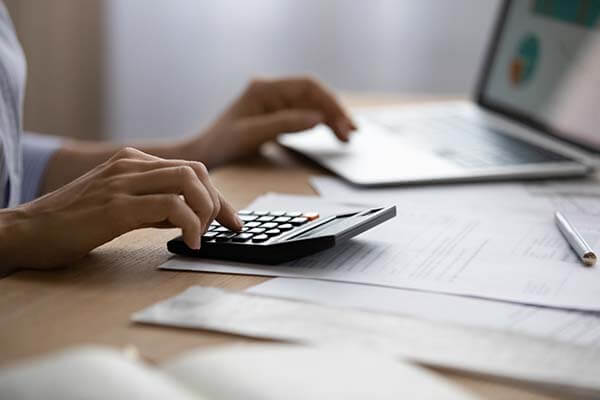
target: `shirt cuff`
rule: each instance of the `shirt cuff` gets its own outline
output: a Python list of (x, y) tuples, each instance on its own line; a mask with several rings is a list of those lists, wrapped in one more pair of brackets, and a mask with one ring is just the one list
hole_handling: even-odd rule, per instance
[(58, 137), (25, 132), (22, 138), (23, 160), (23, 172), (21, 188), (21, 203), (29, 202), (39, 196), (43, 176), (50, 158), (61, 146), (62, 140)]

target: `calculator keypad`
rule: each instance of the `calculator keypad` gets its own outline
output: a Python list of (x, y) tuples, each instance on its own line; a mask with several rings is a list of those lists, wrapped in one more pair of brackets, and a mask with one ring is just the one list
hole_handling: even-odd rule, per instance
[(227, 242), (240, 243), (263, 243), (282, 234), (298, 228), (309, 222), (319, 218), (319, 214), (314, 212), (284, 211), (242, 210), (237, 213), (245, 224), (242, 232), (234, 232), (214, 221), (202, 238), (202, 242), (214, 242), (223, 243)]

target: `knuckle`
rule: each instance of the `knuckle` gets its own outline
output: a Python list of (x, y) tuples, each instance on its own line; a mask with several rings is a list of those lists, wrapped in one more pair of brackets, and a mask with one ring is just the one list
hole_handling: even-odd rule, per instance
[(247, 91), (251, 93), (258, 93), (263, 91), (267, 81), (265, 79), (257, 77), (254, 77), (250, 82), (248, 86)]
[(140, 153), (140, 151), (132, 147), (124, 147), (117, 152), (115, 156), (119, 159), (128, 158), (135, 158), (139, 157)]
[(117, 175), (122, 174), (128, 172), (131, 168), (131, 161), (125, 158), (121, 158), (115, 160), (110, 163), (109, 163), (108, 167), (106, 171), (108, 176), (109, 175)]
[(310, 85), (314, 85), (317, 83), (317, 79), (313, 76), (309, 74), (304, 74), (306, 75), (300, 75), (298, 79), (306, 84)]
[(196, 176), (196, 174), (194, 170), (191, 166), (187, 165), (181, 165), (179, 166), (178, 166), (176, 171), (182, 182), (187, 182), (194, 179)]
[(123, 184), (121, 179), (113, 177), (109, 178), (104, 181), (103, 190), (109, 193), (119, 193), (123, 187)]
[(181, 201), (179, 195), (173, 194), (169, 194), (164, 197), (164, 206), (167, 208), (171, 210), (175, 209), (180, 206)]
[(197, 176), (203, 179), (209, 176), (209, 173), (207, 167), (201, 162), (190, 162), (190, 166), (193, 170)]

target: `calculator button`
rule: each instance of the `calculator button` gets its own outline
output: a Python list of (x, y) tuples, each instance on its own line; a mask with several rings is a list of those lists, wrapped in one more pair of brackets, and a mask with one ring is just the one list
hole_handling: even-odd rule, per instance
[(266, 222), (268, 223), (264, 223), (259, 227), (262, 228), (267, 229), (271, 229), (276, 228), (278, 224), (271, 222)]
[(216, 236), (220, 234), (217, 232), (207, 232), (202, 236), (202, 240), (204, 241), (208, 241), (211, 240), (216, 237)]
[(281, 230), (277, 229), (270, 229), (265, 232), (266, 235), (271, 236), (276, 236), (280, 234), (281, 234)]
[(303, 214), (303, 216), (309, 220), (310, 221), (311, 221), (315, 220), (319, 218), (319, 214), (316, 212), (308, 212)]
[(261, 223), (259, 222), (253, 221), (255, 222), (249, 222), (244, 224), (244, 227), (253, 228), (255, 228), (261, 225)]
[(231, 232), (228, 228), (221, 226), (222, 227), (218, 227), (213, 230), (216, 232), (223, 233), (227, 232)]
[(259, 220), (257, 221), (262, 222), (270, 222), (274, 220), (276, 218), (272, 216), (263, 216), (257, 219)]
[(270, 237), (265, 234), (261, 234), (261, 235), (254, 236), (252, 239), (252, 242), (257, 242), (255, 243), (267, 241), (269, 238)]
[(220, 226), (220, 223), (216, 221), (212, 221), (214, 222), (211, 222), (210, 226), (212, 226), (216, 227)]
[(237, 212), (239, 215), (251, 215), (253, 212), (250, 210), (241, 210)]
[(260, 234), (264, 233), (266, 229), (260, 228), (254, 228), (249, 230), (249, 233), (256, 234)]
[(279, 224), (278, 229), (281, 231), (288, 231), (293, 229), (293, 226), (290, 224), (286, 224), (288, 223), (280, 225)]
[(255, 220), (259, 217), (252, 215), (240, 215), (239, 218), (244, 222), (250, 222)]
[(274, 222), (281, 223), (286, 223), (288, 222), (293, 218), (289, 217), (277, 217)]
[(293, 225), (298, 226), (303, 224), (309, 221), (308, 220), (308, 219), (304, 217), (296, 217), (298, 218), (294, 218), (289, 222)]
[(285, 211), (272, 211), (271, 210), (270, 215), (277, 217), (280, 217), (285, 215)]
[(213, 239), (218, 242), (223, 242), (227, 241), (231, 238), (235, 236), (236, 234), (232, 232), (233, 233), (222, 233), (218, 235)]
[(253, 235), (249, 233), (242, 233), (233, 237), (232, 240), (234, 242), (245, 242), (249, 240), (253, 237)]
[(301, 212), (293, 211), (289, 211), (291, 212), (286, 212), (286, 216), (292, 217), (294, 218), (302, 216), (302, 214)]
[(253, 214), (259, 216), (265, 216), (269, 214), (269, 212), (268, 211), (264, 211), (260, 210), (262, 211), (254, 211)]

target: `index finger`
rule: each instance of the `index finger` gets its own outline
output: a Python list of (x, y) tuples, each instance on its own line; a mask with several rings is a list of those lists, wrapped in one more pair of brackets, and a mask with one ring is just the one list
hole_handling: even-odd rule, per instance
[(217, 221), (226, 227), (234, 231), (240, 231), (243, 227), (243, 223), (237, 214), (236, 210), (225, 200), (221, 194), (217, 191), (218, 196), (220, 204), (220, 210), (216, 217)]

